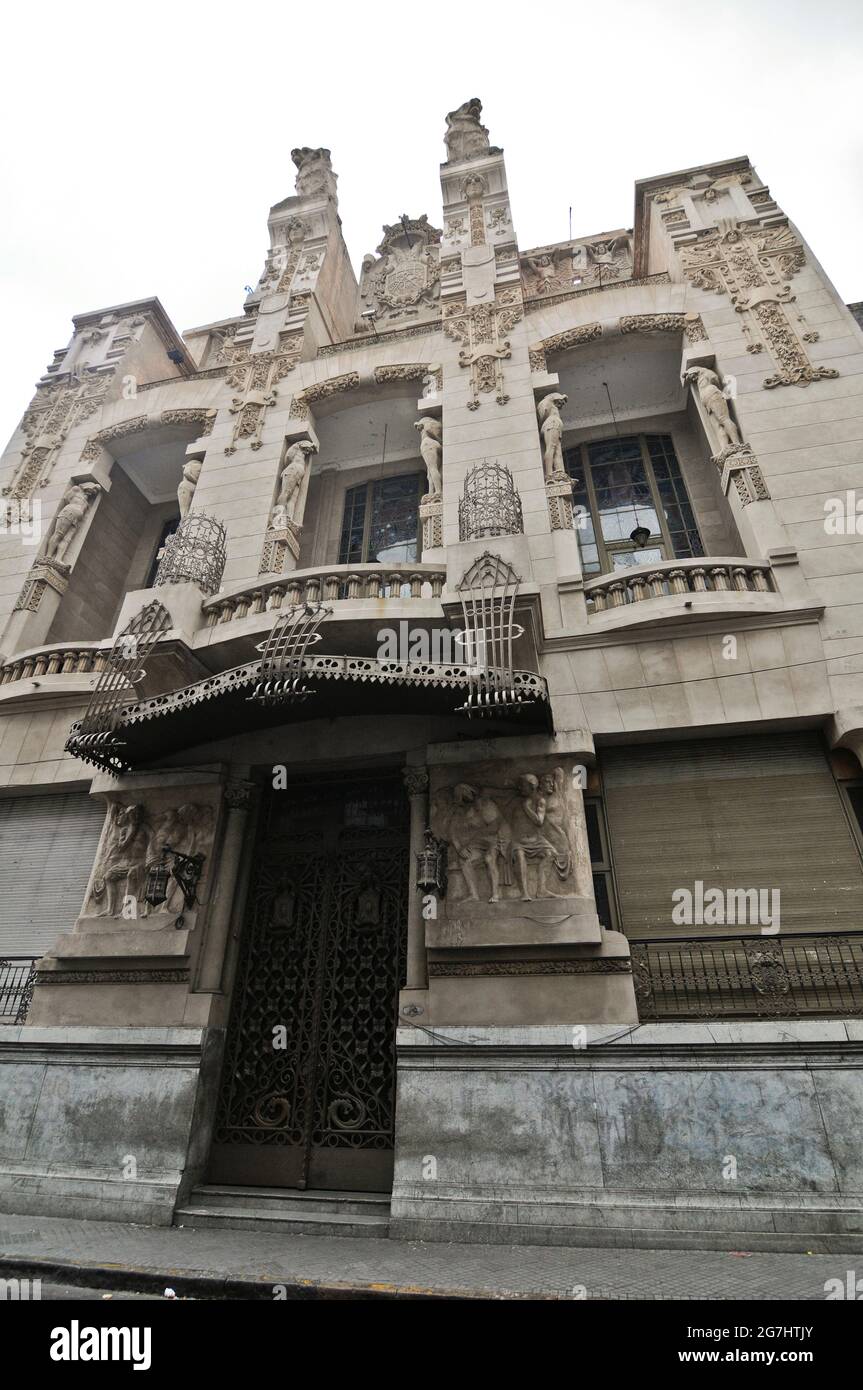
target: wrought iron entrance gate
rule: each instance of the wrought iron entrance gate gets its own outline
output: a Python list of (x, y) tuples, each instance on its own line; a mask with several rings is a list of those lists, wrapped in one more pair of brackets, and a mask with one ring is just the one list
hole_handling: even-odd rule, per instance
[(357, 1190), (388, 1190), (392, 1181), (397, 995), (403, 981), (409, 865), (408, 812), (399, 778), (375, 778), (302, 783), (270, 794), (257, 850), (230, 1023), (209, 1179), (236, 1184)]

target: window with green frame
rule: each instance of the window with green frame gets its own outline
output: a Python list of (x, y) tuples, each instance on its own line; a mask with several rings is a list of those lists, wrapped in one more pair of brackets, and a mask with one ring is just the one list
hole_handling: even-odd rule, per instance
[[(576, 445), (565, 451), (565, 466), (573, 481), (573, 498), (583, 571), (587, 577), (619, 569), (666, 560), (702, 556), (704, 551), (697, 523), (670, 435), (646, 434)], [(631, 535), (638, 530), (643, 532), (635, 541)]]
[(346, 490), (338, 564), (363, 563), (401, 564), (417, 561), (420, 557), (419, 502), (426, 489), (426, 476), (421, 471), (377, 480), (352, 487)]

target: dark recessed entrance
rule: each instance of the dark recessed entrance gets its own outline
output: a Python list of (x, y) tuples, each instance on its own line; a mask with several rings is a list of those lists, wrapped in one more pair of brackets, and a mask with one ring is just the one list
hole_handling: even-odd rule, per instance
[(383, 777), (316, 779), (269, 793), (257, 848), (227, 1043), (209, 1181), (248, 1185), (379, 1191), (391, 1188), (394, 1144), (395, 1036), (398, 991), (403, 982), (409, 874), (408, 807), (398, 774)]

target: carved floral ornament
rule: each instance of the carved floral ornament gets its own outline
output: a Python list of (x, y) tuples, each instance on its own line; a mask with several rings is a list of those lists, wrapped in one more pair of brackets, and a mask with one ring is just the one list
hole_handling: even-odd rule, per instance
[[(621, 316), (618, 323), (620, 335), (666, 333), (676, 334), (684, 333), (689, 341), (694, 343), (707, 340), (707, 334), (702, 320), (699, 315), (692, 313), (658, 313), (650, 314)], [(598, 321), (587, 323), (551, 336), (530, 346), (529, 355), (531, 371), (543, 373), (547, 372), (547, 357), (552, 354), (588, 344), (603, 337), (603, 327)]]
[(47, 483), (65, 440), (72, 429), (98, 411), (104, 403), (105, 395), (114, 373), (112, 368), (79, 382), (55, 383), (39, 387), (21, 422), (21, 428), (27, 439), (20, 461), (2, 495), (17, 499), (27, 498)]
[[(836, 369), (812, 364), (802, 343), (818, 341), (819, 334), (812, 329), (797, 334), (783, 305), (796, 303), (789, 282), (805, 263), (804, 249), (787, 225), (775, 227), (745, 226), (731, 219), (720, 219), (718, 225), (692, 243), (679, 244), (677, 249), (684, 276), (697, 289), (727, 295), (740, 317), (748, 353), (758, 354), (767, 348), (780, 370), (764, 379), (762, 384), (766, 390), (785, 385), (802, 385), (840, 375)], [(794, 311), (796, 322), (804, 328), (807, 322), (798, 307)]]
[(473, 411), (482, 404), (478, 396), (494, 392), (497, 403), (503, 405), (510, 399), (505, 389), (502, 361), (512, 356), (510, 343), (504, 336), (523, 319), (523, 307), (520, 290), (512, 288), (498, 291), (494, 304), (468, 305), (463, 301), (455, 301), (446, 305), (443, 317), (443, 330), (450, 339), (463, 345), (459, 355), (459, 365), (471, 371), (471, 394), (466, 406)]
[(312, 384), (294, 395), (289, 412), (289, 417), (296, 419), (307, 419), (309, 415), (309, 406), (320, 400), (325, 400), (336, 394), (357, 389), (360, 385), (360, 376), (358, 372), (349, 372)]

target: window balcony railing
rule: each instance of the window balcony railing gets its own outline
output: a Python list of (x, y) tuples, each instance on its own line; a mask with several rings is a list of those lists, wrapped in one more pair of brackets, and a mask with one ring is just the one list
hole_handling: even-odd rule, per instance
[(439, 599), (444, 587), (446, 571), (444, 566), (417, 563), (412, 565), (341, 565), (293, 572), (277, 580), (251, 586), (226, 597), (216, 596), (205, 604), (205, 624), (210, 627), (262, 613), (303, 603), (327, 603), (357, 600), (382, 600)]
[(10, 684), (21, 679), (39, 678), (44, 676), (100, 673), (105, 670), (110, 652), (110, 641), (103, 644), (68, 643), (53, 645), (10, 659), (0, 667), (0, 685)]
[(763, 561), (751, 561), (746, 559), (701, 557), (695, 560), (689, 559), (635, 566), (585, 581), (585, 594), (589, 614), (600, 614), (629, 605), (661, 598), (709, 593), (715, 595), (727, 594), (730, 598), (741, 593), (776, 593), (776, 587), (770, 563)]
[(0, 959), (0, 1025), (19, 1025), (25, 1023), (33, 992), (37, 965), (40, 958), (27, 956), (13, 956)]
[(841, 933), (677, 938), (655, 938), (629, 942), (640, 1020), (761, 1019), (818, 1015), (836, 1017), (863, 1014), (863, 931)]

